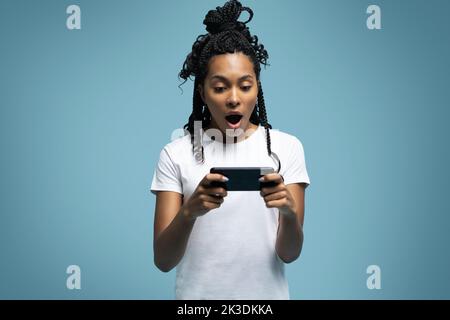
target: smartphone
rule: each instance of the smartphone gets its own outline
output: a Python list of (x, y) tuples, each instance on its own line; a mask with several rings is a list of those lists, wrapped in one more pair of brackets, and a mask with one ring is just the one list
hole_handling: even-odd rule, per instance
[(212, 187), (222, 187), (229, 191), (257, 191), (261, 190), (261, 187), (268, 187), (276, 185), (276, 183), (270, 182), (265, 182), (263, 183), (259, 181), (259, 178), (267, 174), (276, 172), (273, 168), (269, 167), (214, 167), (210, 169), (210, 173), (218, 173), (224, 175), (230, 180), (226, 182), (213, 181), (211, 184)]

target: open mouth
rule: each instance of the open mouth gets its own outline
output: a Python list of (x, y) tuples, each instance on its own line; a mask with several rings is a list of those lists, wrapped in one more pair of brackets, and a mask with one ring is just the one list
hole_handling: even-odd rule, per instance
[(236, 114), (231, 114), (233, 115), (229, 115), (225, 117), (226, 121), (233, 125), (237, 125), (240, 121), (242, 117), (242, 115)]

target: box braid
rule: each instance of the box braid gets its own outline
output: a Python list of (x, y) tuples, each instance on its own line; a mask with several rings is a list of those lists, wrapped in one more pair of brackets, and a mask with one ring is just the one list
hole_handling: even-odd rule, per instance
[[(204, 163), (204, 151), (201, 140), (202, 134), (199, 129), (195, 132), (194, 123), (200, 120), (202, 124), (201, 129), (208, 127), (211, 121), (211, 114), (201, 98), (198, 88), (203, 83), (208, 71), (208, 63), (211, 58), (216, 55), (228, 53), (242, 52), (250, 58), (253, 64), (258, 83), (257, 105), (251, 114), (250, 121), (256, 125), (260, 124), (265, 128), (268, 156), (278, 158), (271, 150), (271, 142), (269, 130), (273, 127), (268, 123), (263, 92), (260, 80), (260, 64), (267, 65), (268, 54), (263, 45), (259, 43), (256, 35), (252, 36), (246, 24), (252, 20), (253, 12), (250, 8), (242, 6), (238, 0), (230, 0), (221, 7), (216, 7), (216, 10), (209, 10), (203, 22), (208, 33), (198, 36), (192, 47), (192, 51), (187, 56), (179, 75), (184, 81), (180, 86), (186, 82), (189, 77), (194, 76), (193, 109), (187, 124), (183, 128), (190, 133), (194, 156), (198, 162)], [(245, 23), (237, 20), (243, 11), (249, 12), (249, 18)]]

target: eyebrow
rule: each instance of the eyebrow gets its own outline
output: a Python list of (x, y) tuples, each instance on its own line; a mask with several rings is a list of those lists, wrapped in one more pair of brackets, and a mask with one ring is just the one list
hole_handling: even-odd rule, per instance
[[(213, 75), (211, 78), (211, 80), (216, 79), (222, 80), (226, 82), (230, 81), (224, 76), (222, 75)], [(252, 79), (254, 78), (250, 75), (249, 74), (245, 75), (239, 78), (238, 81), (240, 81), (245, 80), (250, 78)]]

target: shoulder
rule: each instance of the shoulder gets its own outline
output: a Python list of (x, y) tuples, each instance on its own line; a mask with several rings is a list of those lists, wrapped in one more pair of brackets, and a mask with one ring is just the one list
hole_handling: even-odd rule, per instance
[(275, 143), (279, 144), (280, 146), (284, 148), (295, 147), (299, 147), (303, 150), (303, 145), (300, 139), (296, 136), (292, 134), (282, 131), (278, 129), (270, 129), (270, 133), (271, 139)]
[(190, 134), (183, 135), (185, 136), (172, 137), (171, 141), (164, 145), (160, 152), (160, 158), (166, 161), (170, 159), (171, 162), (178, 162), (192, 152), (192, 146), (191, 141)]
[(164, 149), (171, 153), (174, 152), (186, 152), (184, 151), (189, 150), (192, 148), (191, 141), (191, 137), (189, 133), (188, 133), (183, 136), (173, 137), (172, 136), (172, 140), (163, 147), (163, 151)]

